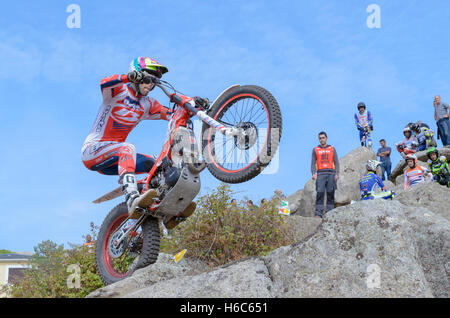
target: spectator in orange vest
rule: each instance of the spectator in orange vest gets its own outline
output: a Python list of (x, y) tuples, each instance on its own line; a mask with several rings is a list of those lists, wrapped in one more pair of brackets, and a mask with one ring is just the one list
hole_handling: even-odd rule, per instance
[(95, 242), (93, 240), (92, 242), (92, 238), (90, 234), (87, 234), (85, 240), (85, 244), (84, 242), (83, 246), (90, 246), (94, 245)]
[[(317, 194), (316, 198), (315, 217), (322, 218), (325, 213), (334, 208), (334, 193), (336, 188), (336, 184), (339, 176), (339, 160), (335, 148), (327, 144), (327, 134), (324, 132), (320, 132), (318, 136), (320, 144), (312, 150), (311, 169), (313, 180), (316, 180), (316, 188)], [(326, 207), (326, 211), (324, 211), (324, 207), (325, 193), (327, 193)]]

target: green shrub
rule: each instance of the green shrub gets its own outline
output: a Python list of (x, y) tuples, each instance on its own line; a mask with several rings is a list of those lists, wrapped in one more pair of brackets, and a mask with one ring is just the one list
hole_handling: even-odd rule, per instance
[(183, 249), (187, 249), (189, 257), (202, 260), (211, 266), (218, 266), (244, 257), (255, 256), (262, 256), (281, 246), (292, 244), (293, 240), (289, 226), (286, 221), (286, 216), (278, 214), (279, 199), (275, 196), (260, 207), (247, 205), (242, 201), (235, 204), (231, 203), (232, 191), (228, 184), (221, 184), (218, 188), (207, 194), (200, 197), (197, 201), (197, 208), (194, 214), (172, 231), (169, 237), (162, 238), (160, 251), (171, 254), (177, 253)]
[[(11, 297), (37, 297), (41, 298), (68, 297), (83, 297), (104, 285), (97, 274), (93, 246), (77, 246), (70, 244), (71, 248), (65, 250), (63, 244), (59, 245), (49, 240), (39, 243), (34, 249), (34, 253), (29, 262), (30, 268), (26, 270), (23, 278), (17, 283), (13, 285), (3, 287), (3, 292), (5, 292)], [(80, 288), (70, 288), (67, 282), (70, 275), (75, 272), (68, 271), (70, 264), (78, 265), (80, 270)], [(96, 237), (96, 232), (97, 228), (91, 222), (91, 236)]]

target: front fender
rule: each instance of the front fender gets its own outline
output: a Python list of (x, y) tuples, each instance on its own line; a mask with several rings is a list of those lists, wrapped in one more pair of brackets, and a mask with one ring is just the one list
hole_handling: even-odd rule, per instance
[(215, 104), (220, 97), (229, 91), (235, 88), (240, 86), (240, 84), (235, 84), (230, 86), (219, 94), (212, 104), (213, 105), (209, 108), (212, 109), (215, 105)]

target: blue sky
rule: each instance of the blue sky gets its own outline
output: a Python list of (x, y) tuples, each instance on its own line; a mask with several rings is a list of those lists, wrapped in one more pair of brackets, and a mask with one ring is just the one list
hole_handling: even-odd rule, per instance
[[(126, 72), (130, 61), (140, 55), (150, 56), (167, 66), (170, 72), (164, 77), (186, 95), (214, 98), (225, 88), (235, 83), (261, 85), (273, 93), (280, 105), (283, 117), (283, 132), (279, 153), (280, 165), (277, 173), (262, 175), (246, 183), (232, 186), (239, 198), (247, 196), (255, 201), (271, 196), (277, 187), (290, 194), (301, 188), (310, 177), (310, 151), (317, 143), (317, 132), (327, 130), (329, 141), (341, 156), (357, 146), (359, 141), (353, 118), (358, 101), (364, 101), (375, 117), (374, 141), (384, 137), (390, 147), (402, 138), (402, 128), (410, 121), (422, 120), (434, 127), (432, 102), (434, 94), (440, 94), (444, 101), (450, 101), (448, 24), (450, 19), (449, 1), (376, 0), (316, 1), (179, 1), (155, 0), (134, 2), (132, 6), (124, 1), (18, 1), (3, 3), (0, 15), (0, 84), (2, 119), (0, 138), (3, 149), (0, 161), (0, 203), (3, 221), (0, 233), (0, 247), (16, 251), (31, 251), (41, 240), (50, 239), (59, 243), (77, 243), (88, 230), (90, 220), (100, 225), (107, 212), (120, 201), (116, 200), (97, 205), (91, 204), (92, 200), (117, 186), (117, 178), (105, 176), (87, 170), (82, 164), (80, 150), (94, 120), (101, 102), (99, 81), (104, 76)], [(167, 123), (163, 121), (148, 121), (138, 126), (128, 138), (141, 153), (158, 154), (161, 148)], [(81, 29), (70, 29), (66, 27), (67, 6), (74, 3), (81, 7)], [(368, 29), (366, 7), (373, 3), (381, 7), (381, 29)], [(202, 174), (203, 193), (218, 185), (217, 181), (207, 172)], [(155, 96), (164, 105), (168, 100), (158, 92)], [(395, 151), (392, 158), (395, 165), (400, 158)]]

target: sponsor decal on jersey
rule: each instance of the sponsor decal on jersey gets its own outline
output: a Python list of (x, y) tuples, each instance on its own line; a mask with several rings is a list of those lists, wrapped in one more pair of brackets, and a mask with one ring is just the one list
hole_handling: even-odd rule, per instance
[(130, 127), (126, 125), (123, 125), (113, 120), (113, 129), (118, 130), (123, 130), (125, 131), (130, 129)]
[(89, 147), (89, 152), (87, 152), (91, 155), (95, 155), (105, 148), (111, 145), (117, 143), (115, 142), (107, 142), (109, 143), (94, 144), (93, 146)]
[(111, 116), (115, 121), (121, 124), (130, 126), (134, 126), (140, 119), (143, 115), (144, 111), (140, 109), (138, 110), (132, 110), (127, 107), (117, 106), (112, 109)]
[(101, 115), (97, 123), (96, 128), (96, 132), (100, 132), (102, 129), (106, 121), (107, 116), (110, 111), (112, 107), (111, 105), (107, 105), (104, 111)]
[(136, 109), (140, 109), (141, 107), (140, 102), (131, 98), (128, 96), (126, 96), (124, 100), (123, 99), (124, 104), (130, 107), (131, 108)]

